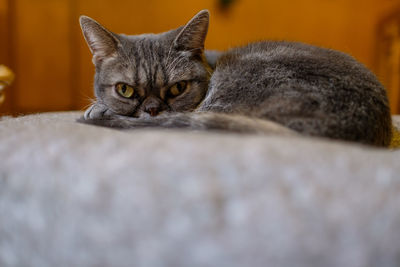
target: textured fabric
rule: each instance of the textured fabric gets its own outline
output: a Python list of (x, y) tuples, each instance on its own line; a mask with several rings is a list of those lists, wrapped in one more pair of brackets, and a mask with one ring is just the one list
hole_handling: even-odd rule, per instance
[(246, 135), (194, 132), (151, 130), (126, 132), (74, 123), (81, 113), (48, 113), (16, 118), (3, 118), (0, 122), (0, 266), (183, 266), (261, 266), (368, 266), (391, 267), (400, 266), (400, 150), (380, 149), (354, 144), (314, 138)]

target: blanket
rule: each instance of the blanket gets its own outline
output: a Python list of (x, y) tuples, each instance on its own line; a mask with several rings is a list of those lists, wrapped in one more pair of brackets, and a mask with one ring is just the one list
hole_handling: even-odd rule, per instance
[[(133, 131), (122, 131), (75, 123), (81, 112), (41, 113), (17, 118), (3, 117), (0, 121), (0, 266), (161, 266), (216, 266), (276, 266), (308, 266), (370, 266), (391, 267), (400, 266), (400, 150), (383, 149), (351, 143), (304, 137), (244, 135), (224, 133), (149, 129)], [(400, 126), (399, 117), (394, 117), (396, 127)]]

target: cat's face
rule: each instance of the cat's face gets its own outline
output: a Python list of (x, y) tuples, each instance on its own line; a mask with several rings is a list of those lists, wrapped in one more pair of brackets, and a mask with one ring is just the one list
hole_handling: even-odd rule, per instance
[(87, 17), (81, 17), (81, 26), (86, 40), (93, 54), (93, 61), (96, 67), (95, 84), (95, 90), (97, 101), (102, 103), (115, 113), (123, 115), (139, 117), (145, 115), (155, 116), (163, 112), (180, 112), (194, 110), (202, 100), (207, 90), (211, 73), (211, 69), (206, 62), (204, 56), (204, 43), (207, 32), (209, 16), (208, 11), (201, 11), (183, 27), (161, 34), (149, 34), (133, 36), (119, 35), (112, 33), (93, 20)]

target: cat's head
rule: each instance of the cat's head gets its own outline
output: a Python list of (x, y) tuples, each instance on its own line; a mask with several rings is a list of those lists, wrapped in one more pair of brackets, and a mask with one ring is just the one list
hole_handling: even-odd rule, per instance
[(155, 116), (165, 111), (180, 112), (193, 110), (203, 99), (207, 90), (211, 72), (204, 56), (204, 45), (209, 23), (209, 14), (208, 10), (203, 10), (193, 17), (185, 26), (160, 34), (148, 34), (128, 36), (111, 32), (92, 19), (84, 16), (80, 17), (80, 22), (84, 37), (93, 55), (93, 62), (96, 68), (95, 81), (95, 93), (98, 101), (105, 105), (112, 111), (118, 114), (139, 117), (143, 115)]

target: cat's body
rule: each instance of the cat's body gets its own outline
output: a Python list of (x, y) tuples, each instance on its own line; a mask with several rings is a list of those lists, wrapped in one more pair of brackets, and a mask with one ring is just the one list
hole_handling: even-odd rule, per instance
[[(290, 133), (290, 129), (303, 134), (346, 140), (381, 146), (388, 146), (391, 136), (391, 120), (388, 102), (384, 88), (370, 71), (348, 55), (335, 51), (298, 43), (282, 42), (258, 42), (223, 53), (206, 53), (207, 61), (203, 53), (203, 47), (208, 25), (208, 12), (202, 11), (191, 20), (185, 27), (158, 35), (125, 36), (112, 34), (103, 28), (97, 29), (98, 24), (86, 18), (81, 23), (86, 38), (92, 50), (96, 67), (96, 75), (95, 84), (97, 101), (85, 114), (85, 122), (107, 126), (122, 128), (129, 128), (153, 126), (198, 129), (212, 129), (242, 132), (260, 132), (264, 133), (277, 132)], [(122, 98), (121, 83), (129, 85), (123, 92), (133, 89), (136, 95)], [(110, 46), (115, 47), (103, 54), (98, 52)], [(104, 47), (96, 48), (95, 42), (102, 42)], [(96, 36), (90, 36), (94, 28)]]

